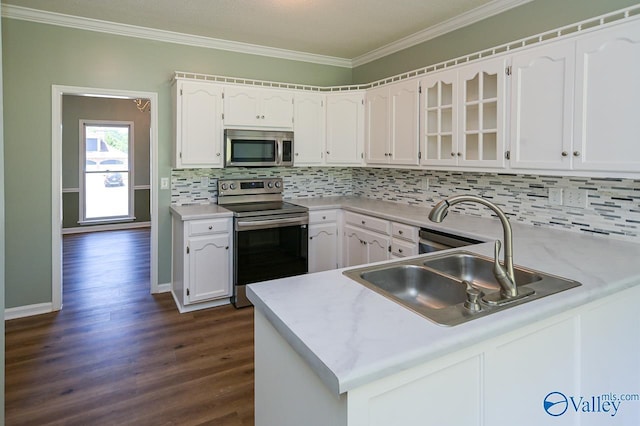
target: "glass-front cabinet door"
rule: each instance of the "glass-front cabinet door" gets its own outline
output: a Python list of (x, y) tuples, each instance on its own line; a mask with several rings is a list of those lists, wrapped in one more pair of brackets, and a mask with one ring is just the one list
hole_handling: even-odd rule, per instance
[(459, 142), (461, 155), (457, 164), (480, 167), (504, 167), (505, 160), (504, 139), (504, 91), (506, 68), (506, 63), (504, 59), (491, 60), (461, 68), (458, 73), (460, 115), (459, 126)]
[(462, 153), (458, 150), (457, 129), (457, 109), (456, 105), (457, 95), (457, 70), (441, 72), (427, 77), (421, 80), (422, 100), (422, 106), (421, 110), (423, 127), (421, 134), (421, 146), (422, 154), (421, 165), (457, 165)]

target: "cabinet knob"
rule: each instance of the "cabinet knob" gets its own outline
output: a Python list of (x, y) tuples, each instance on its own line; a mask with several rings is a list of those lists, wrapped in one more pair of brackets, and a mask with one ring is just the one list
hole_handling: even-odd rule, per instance
[(211, 226), (209, 226), (208, 229), (211, 230), (214, 228)]
[(363, 221), (360, 222), (364, 225), (365, 223), (364, 219)]
[(580, 156), (580, 152), (578, 151), (574, 151), (573, 154), (575, 157), (579, 157)]
[(403, 253), (403, 250), (401, 249), (397, 250), (400, 252), (398, 253)]
[(454, 157), (456, 156), (456, 153), (455, 152), (451, 152), (451, 156)]
[(256, 115), (256, 119), (260, 119), (260, 116), (258, 115)]
[(259, 118), (263, 119), (266, 117), (263, 115)]
[(226, 246), (225, 249), (228, 250), (229, 250), (229, 246)]
[(326, 218), (326, 216), (323, 216), (322, 219), (325, 220)]
[(564, 151), (560, 154), (564, 157), (568, 156), (568, 152), (566, 151)]
[(399, 235), (402, 235), (404, 233), (402, 232), (404, 231), (400, 230), (398, 231)]
[(326, 151), (326, 154), (328, 155), (331, 153), (328, 151)]
[(299, 153), (295, 153), (295, 156), (299, 156)]
[(463, 155), (461, 154), (463, 153), (459, 152), (458, 151), (457, 156), (461, 157)]
[(309, 237), (309, 240), (312, 240), (313, 238), (314, 237)]
[(221, 153), (216, 153), (216, 156), (219, 156), (217, 157), (221, 156)]

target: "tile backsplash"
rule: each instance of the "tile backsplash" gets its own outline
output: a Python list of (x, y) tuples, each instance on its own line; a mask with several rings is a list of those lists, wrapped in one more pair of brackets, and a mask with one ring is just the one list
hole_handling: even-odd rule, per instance
[[(314, 167), (310, 168), (258, 168), (173, 170), (171, 179), (172, 205), (217, 203), (217, 179), (222, 178), (265, 177), (276, 176), (284, 178), (285, 198), (352, 195), (419, 206), (430, 207), (440, 200), (449, 196), (461, 194), (471, 194), (481, 196), (491, 200), (502, 208), (511, 220), (539, 226), (606, 235), (621, 239), (640, 241), (640, 180), (611, 178), (560, 177), (466, 172), (449, 172), (395, 169)], [(575, 189), (586, 190), (588, 195), (588, 208), (576, 208), (549, 204), (548, 197), (549, 188)], [(456, 205), (453, 210), (467, 214), (481, 216), (491, 216), (491, 211), (479, 205), (465, 203)]]

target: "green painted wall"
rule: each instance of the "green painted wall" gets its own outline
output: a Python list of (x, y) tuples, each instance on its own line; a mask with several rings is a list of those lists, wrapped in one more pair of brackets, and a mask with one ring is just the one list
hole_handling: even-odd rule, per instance
[(534, 1), (463, 28), (355, 68), (353, 72), (353, 83), (367, 83), (434, 64), (550, 30), (636, 4), (639, 0), (534, 0)]
[[(4, 140), (3, 107), (2, 62), (2, 26), (0, 22), (0, 307), (5, 306), (5, 230), (6, 226), (5, 221), (5, 200), (4, 189), (5, 185), (4, 162)], [(0, 318), (0, 397), (0, 425), (4, 424), (4, 410), (5, 367), (5, 331), (4, 310), (3, 314)]]
[[(63, 95), (62, 166), (62, 181), (63, 189), (77, 190), (79, 186), (80, 174), (79, 170), (80, 142), (80, 120), (129, 121), (134, 122), (134, 185), (150, 185), (150, 114), (148, 108), (143, 112), (139, 111), (135, 103), (128, 99), (112, 99), (81, 96)], [(79, 192), (63, 193), (63, 228), (81, 227), (86, 228), (92, 225), (79, 225)], [(136, 189), (134, 195), (134, 210), (135, 222), (148, 222), (150, 218), (150, 191), (146, 189)]]
[[(51, 85), (65, 85), (156, 92), (159, 96), (159, 176), (170, 176), (170, 165), (172, 113), (170, 90), (170, 81), (175, 70), (317, 85), (333, 85), (350, 84), (351, 69), (305, 63), (98, 33), (4, 18), (2, 28), (5, 135), (6, 209), (6, 244), (8, 248), (6, 258), (6, 308), (50, 302), (51, 296)], [(170, 191), (159, 191), (159, 283), (170, 283), (171, 234), (169, 209)]]

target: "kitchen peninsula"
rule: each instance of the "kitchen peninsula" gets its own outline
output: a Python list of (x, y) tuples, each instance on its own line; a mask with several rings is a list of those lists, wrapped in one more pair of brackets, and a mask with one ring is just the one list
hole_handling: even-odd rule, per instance
[[(514, 223), (514, 264), (580, 281), (582, 286), (452, 327), (439, 326), (344, 276), (341, 269), (249, 285), (247, 293), (255, 308), (256, 425), (416, 425), (435, 424), (539, 425), (549, 421), (554, 413), (544, 410), (544, 397), (556, 391), (567, 397), (622, 393), (638, 394), (640, 379), (640, 311), (636, 308), (640, 292), (640, 244)], [(427, 224), (428, 209), (347, 197), (294, 201), (316, 211), (335, 207), (364, 212), (418, 226)], [(502, 234), (497, 220), (451, 214), (444, 222), (427, 226), (488, 241), (464, 249), (492, 257), (493, 241)], [(568, 410), (554, 420), (559, 424), (602, 424), (603, 418), (613, 413), (576, 411), (568, 404)], [(640, 420), (640, 401), (624, 401), (608, 424), (637, 424)]]

